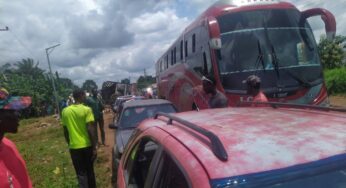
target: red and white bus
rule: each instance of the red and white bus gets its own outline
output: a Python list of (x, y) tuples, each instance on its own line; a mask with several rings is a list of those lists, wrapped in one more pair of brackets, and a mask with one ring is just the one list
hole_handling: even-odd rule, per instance
[(208, 99), (201, 89), (201, 77), (205, 75), (212, 76), (216, 81), (217, 89), (228, 97), (230, 107), (243, 100), (247, 101), (252, 99), (246, 95), (246, 87), (241, 82), (254, 73), (262, 79), (261, 88), (270, 101), (288, 102), (292, 103), (324, 105), (328, 103), (328, 98), (326, 88), (324, 84), (323, 73), (317, 46), (313, 33), (307, 19), (314, 16), (320, 16), (325, 24), (327, 38), (334, 38), (336, 30), (336, 23), (333, 14), (327, 10), (319, 8), (315, 8), (303, 11), (299, 11), (295, 6), (289, 3), (272, 0), (222, 0), (211, 6), (192, 23), (191, 23), (171, 46), (159, 59), (156, 63), (156, 72), (159, 97), (168, 99), (181, 111), (192, 110), (196, 105), (201, 109), (208, 108), (207, 103)]

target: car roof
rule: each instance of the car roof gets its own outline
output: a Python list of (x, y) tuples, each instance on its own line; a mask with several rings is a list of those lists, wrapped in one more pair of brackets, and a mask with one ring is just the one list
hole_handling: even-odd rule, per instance
[(227, 161), (223, 161), (217, 158), (210, 148), (211, 143), (202, 135), (198, 133), (194, 134), (181, 128), (183, 124), (173, 121), (173, 126), (167, 126), (168, 118), (159, 116), (157, 120), (144, 121), (138, 128), (142, 130), (153, 127), (158, 127), (167, 132), (181, 143), (194, 154), (205, 168), (211, 179), (230, 177), (279, 169), (321, 160), (328, 157), (345, 153), (346, 145), (346, 114), (337, 112), (329, 112), (287, 108), (282, 108), (276, 109), (268, 107), (260, 108), (242, 107), (244, 108), (231, 108), (203, 110), (198, 112), (187, 112), (174, 114), (174, 116), (190, 122), (215, 134), (219, 138), (227, 153), (228, 157)]
[(173, 104), (169, 101), (161, 99), (145, 99), (143, 100), (132, 100), (124, 103), (123, 106), (124, 110), (126, 108), (136, 107), (140, 107), (156, 105), (162, 105), (167, 104), (171, 105)]

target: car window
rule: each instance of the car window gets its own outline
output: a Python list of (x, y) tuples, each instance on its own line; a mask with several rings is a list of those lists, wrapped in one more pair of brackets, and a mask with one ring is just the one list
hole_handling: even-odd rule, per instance
[(153, 141), (148, 139), (144, 139), (139, 142), (132, 150), (128, 156), (127, 162), (125, 165), (125, 174), (126, 178), (124, 179), (128, 182), (126, 182), (129, 187), (136, 187), (140, 188), (144, 187), (152, 160), (158, 148), (158, 145)]
[(174, 160), (169, 155), (165, 153), (162, 158), (163, 159), (160, 167), (161, 171), (161, 172), (156, 178), (154, 187), (158, 188), (188, 188), (189, 186), (188, 182), (183, 173), (178, 166)]
[(140, 122), (147, 118), (153, 117), (157, 112), (161, 112), (170, 113), (177, 112), (171, 104), (165, 104), (163, 105), (158, 105), (139, 107), (133, 107), (124, 109), (124, 110), (121, 115), (119, 122), (119, 127), (120, 129), (133, 128), (137, 127)]

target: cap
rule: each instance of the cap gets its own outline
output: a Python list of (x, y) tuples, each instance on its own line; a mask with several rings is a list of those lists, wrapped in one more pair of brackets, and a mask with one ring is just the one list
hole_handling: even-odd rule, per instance
[(5, 88), (1, 87), (0, 88), (0, 109), (9, 110), (19, 110), (29, 107), (32, 102), (32, 101), (31, 97), (25, 96), (10, 96), (8, 91)]
[(255, 86), (261, 83), (261, 80), (258, 76), (254, 75), (250, 75), (247, 79), (242, 81), (243, 84), (247, 84), (253, 86)]

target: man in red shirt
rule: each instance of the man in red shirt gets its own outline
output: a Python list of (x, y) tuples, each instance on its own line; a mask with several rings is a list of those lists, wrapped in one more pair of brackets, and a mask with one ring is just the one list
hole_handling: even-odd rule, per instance
[[(253, 98), (253, 102), (268, 102), (268, 100), (264, 93), (260, 90), (261, 79), (258, 76), (254, 75), (250, 75), (247, 79), (242, 82), (247, 85), (247, 94), (252, 96)], [(262, 106), (259, 104), (254, 104), (251, 106)]]
[(0, 188), (31, 188), (32, 186), (30, 179), (27, 172), (25, 162), (20, 155), (14, 143), (5, 137), (4, 138), (5, 133), (16, 133), (19, 125), (19, 119), (17, 111), (18, 110), (28, 107), (31, 103), (31, 97), (17, 97), (11, 96), (10, 98), (8, 91), (5, 89), (0, 87)]

